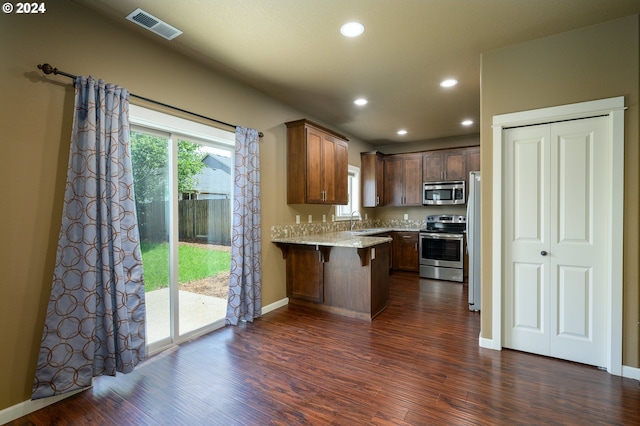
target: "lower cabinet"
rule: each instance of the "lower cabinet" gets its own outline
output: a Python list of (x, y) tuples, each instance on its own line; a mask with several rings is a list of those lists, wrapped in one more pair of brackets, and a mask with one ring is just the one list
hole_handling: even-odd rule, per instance
[[(391, 270), (393, 269), (393, 259), (395, 248), (392, 241), (390, 245), (390, 247), (388, 259), (388, 269)], [(381, 234), (377, 234), (374, 236), (382, 237), (386, 237), (394, 239), (394, 232), (389, 232)]]
[(313, 245), (278, 243), (286, 262), (286, 278), (287, 296), (291, 302), (351, 317), (371, 320), (387, 307), (389, 292), (389, 257), (391, 250), (391, 242), (386, 242), (365, 248), (353, 248), (333, 246), (317, 246)]
[(419, 233), (416, 231), (394, 231), (393, 242), (392, 269), (395, 270), (415, 272), (419, 272)]
[(300, 245), (293, 248), (287, 248), (286, 276), (287, 296), (298, 299), (319, 303), (323, 303), (324, 299), (324, 273), (322, 253), (313, 246)]

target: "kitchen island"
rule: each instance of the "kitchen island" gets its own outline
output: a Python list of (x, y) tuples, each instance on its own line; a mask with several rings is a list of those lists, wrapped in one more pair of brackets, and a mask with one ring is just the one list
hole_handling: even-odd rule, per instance
[(363, 235), (353, 232), (346, 231), (340, 232), (271, 239), (281, 249), (286, 263), (286, 286), (289, 302), (356, 318), (371, 320), (381, 313), (387, 306), (389, 294), (389, 262), (391, 238)]

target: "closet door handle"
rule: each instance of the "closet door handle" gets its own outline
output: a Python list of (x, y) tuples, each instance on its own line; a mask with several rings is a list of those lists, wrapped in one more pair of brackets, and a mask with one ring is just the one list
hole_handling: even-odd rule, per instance
[(544, 250), (539, 253), (543, 256), (547, 256), (548, 252)]

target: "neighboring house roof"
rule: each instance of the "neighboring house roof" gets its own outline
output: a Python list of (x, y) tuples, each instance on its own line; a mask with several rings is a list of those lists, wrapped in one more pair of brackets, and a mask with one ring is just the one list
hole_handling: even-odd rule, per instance
[(231, 158), (208, 153), (202, 160), (206, 167), (196, 176), (197, 183), (194, 191), (205, 194), (231, 194)]
[(217, 155), (213, 154), (207, 154), (202, 161), (208, 167), (215, 170), (219, 169), (225, 172), (230, 176), (230, 168), (231, 158)]

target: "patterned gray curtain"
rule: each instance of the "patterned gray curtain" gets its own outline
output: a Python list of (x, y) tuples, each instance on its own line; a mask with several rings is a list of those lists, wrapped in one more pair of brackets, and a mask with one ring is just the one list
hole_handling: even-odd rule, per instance
[(128, 113), (128, 92), (123, 88), (90, 78), (78, 77), (75, 82), (75, 107), (64, 206), (53, 280), (31, 399), (47, 397), (90, 386), (94, 376), (129, 372), (146, 357), (145, 327), (145, 304), (140, 246), (135, 209), (130, 152)]
[(260, 195), (259, 137), (257, 130), (237, 127), (236, 131), (235, 152), (235, 170), (233, 220), (231, 255), (231, 268), (226, 319), (226, 324), (237, 325), (239, 321), (250, 321), (261, 316), (262, 299), (261, 288), (262, 273), (261, 266), (261, 228)]

